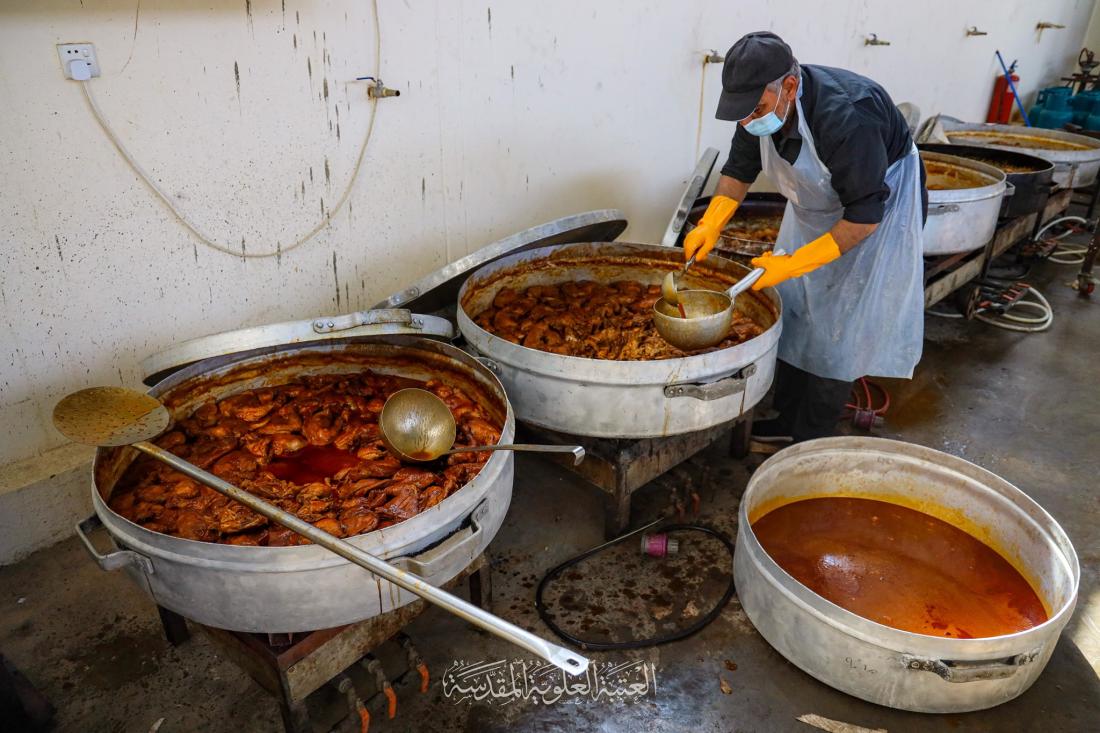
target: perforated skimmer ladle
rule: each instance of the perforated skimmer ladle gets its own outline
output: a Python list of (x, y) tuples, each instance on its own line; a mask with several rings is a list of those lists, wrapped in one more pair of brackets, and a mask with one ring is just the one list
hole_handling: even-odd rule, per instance
[(147, 441), (161, 433), (171, 423), (168, 411), (155, 397), (122, 387), (97, 387), (79, 391), (64, 398), (55, 406), (53, 416), (55, 427), (66, 437), (75, 442), (102, 447), (129, 445), (247, 507), (274, 522), (303, 536), (355, 564), (479, 627), (522, 648), (571, 674), (584, 674), (589, 660), (571, 651), (549, 642), (471, 604), (427, 583), (416, 575), (399, 569), (226, 481)]
[(581, 446), (537, 444), (508, 444), (454, 447), (457, 431), (455, 419), (447, 405), (432, 392), (417, 388), (406, 388), (393, 393), (386, 401), (379, 417), (379, 427), (383, 442), (400, 459), (412, 462), (428, 462), (443, 456), (457, 453), (495, 451), (519, 451), (565, 453), (572, 454), (576, 466), (584, 459), (585, 451)]

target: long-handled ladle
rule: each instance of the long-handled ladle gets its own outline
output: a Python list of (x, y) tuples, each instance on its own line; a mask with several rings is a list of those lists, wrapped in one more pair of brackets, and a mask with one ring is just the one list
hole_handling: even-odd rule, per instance
[(406, 388), (393, 393), (387, 400), (379, 416), (379, 427), (383, 442), (400, 459), (412, 462), (428, 462), (443, 456), (458, 453), (508, 450), (513, 451), (568, 453), (573, 455), (574, 465), (580, 464), (586, 454), (582, 446), (535, 444), (511, 444), (453, 447), (458, 432), (453, 414), (444, 402), (432, 392), (416, 388)]
[(53, 417), (55, 426), (66, 437), (75, 442), (102, 447), (129, 445), (249, 508), (272, 521), (297, 533), (359, 566), (574, 675), (584, 673), (589, 665), (586, 658), (543, 639), (427, 583), (416, 575), (399, 569), (226, 481), (149, 442), (169, 426), (170, 416), (166, 408), (153, 396), (121, 387), (97, 387), (79, 391), (64, 398), (55, 407)]

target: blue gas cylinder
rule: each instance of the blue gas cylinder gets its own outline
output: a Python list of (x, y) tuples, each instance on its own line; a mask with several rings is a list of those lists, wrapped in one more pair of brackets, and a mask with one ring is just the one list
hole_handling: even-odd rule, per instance
[(1051, 87), (1040, 90), (1037, 104), (1041, 104), (1041, 110), (1032, 119), (1033, 124), (1038, 127), (1052, 129), (1061, 129), (1064, 125), (1073, 121), (1074, 117), (1074, 110), (1070, 105), (1072, 90), (1068, 87)]
[(1090, 92), (1093, 96), (1093, 102), (1088, 115), (1083, 124), (1086, 130), (1091, 131), (1100, 131), (1100, 92)]

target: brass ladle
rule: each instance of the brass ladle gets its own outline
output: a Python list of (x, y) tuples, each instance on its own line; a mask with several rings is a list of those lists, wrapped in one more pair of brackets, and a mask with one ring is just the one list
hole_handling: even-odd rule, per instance
[[(679, 304), (678, 289), (676, 283), (676, 271), (669, 271), (663, 280), (661, 288), (662, 296), (666, 302), (673, 306), (677, 306), (679, 310), (681, 318), (687, 318), (684, 308)], [(697, 254), (692, 254), (678, 274), (681, 276), (685, 275), (690, 267), (695, 264)]]
[(428, 583), (412, 573), (399, 569), (232, 484), (147, 441), (157, 436), (170, 424), (170, 416), (166, 408), (153, 396), (121, 387), (97, 387), (79, 391), (64, 398), (54, 407), (54, 425), (64, 436), (75, 442), (102, 447), (129, 445), (220, 493), (242, 504), (271, 521), (295, 532), (357, 565), (481, 628), (524, 649), (573, 675), (586, 673), (588, 660), (572, 651), (549, 642)]
[(411, 462), (428, 462), (443, 456), (458, 453), (506, 450), (516, 451), (572, 453), (575, 466), (584, 459), (585, 449), (580, 446), (533, 444), (503, 444), (488, 446), (453, 447), (457, 433), (456, 423), (453, 415), (445, 403), (431, 391), (415, 388), (406, 388), (393, 393), (387, 400), (379, 417), (379, 426), (383, 442), (398, 458)]

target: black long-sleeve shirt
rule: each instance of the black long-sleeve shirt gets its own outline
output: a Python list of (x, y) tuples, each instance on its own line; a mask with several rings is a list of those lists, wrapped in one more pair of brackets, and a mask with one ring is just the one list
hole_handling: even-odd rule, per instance
[[(909, 153), (913, 142), (905, 120), (886, 91), (873, 80), (843, 69), (814, 65), (803, 65), (801, 105), (818, 155), (831, 174), (832, 185), (844, 207), (843, 219), (854, 223), (875, 224), (881, 222), (889, 192), (885, 177), (887, 167)], [(761, 171), (760, 138), (752, 135), (738, 125), (722, 174), (752, 184)], [(771, 137), (782, 159), (794, 164), (801, 149), (802, 140), (795, 124), (787, 125)], [(922, 212), (927, 213), (927, 193), (925, 189), (925, 171), (921, 165)]]

